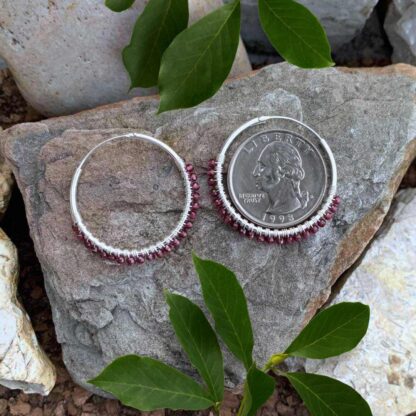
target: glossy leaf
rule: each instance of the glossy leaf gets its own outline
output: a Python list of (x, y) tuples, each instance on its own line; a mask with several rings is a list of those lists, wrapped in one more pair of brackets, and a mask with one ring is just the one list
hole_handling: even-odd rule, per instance
[(326, 376), (304, 373), (286, 373), (285, 375), (289, 380), (296, 390), (313, 416), (371, 416), (372, 414), (369, 406), (359, 393), (349, 386), (339, 381)]
[(159, 77), (159, 87), (161, 98), (159, 112), (175, 109), (195, 106), (215, 94), (229, 74), (235, 57), (239, 41), (240, 21), (240, 0), (235, 0), (215, 10), (198, 21), (179, 34), (167, 49), (162, 59)]
[(115, 360), (110, 364), (95, 378), (88, 382), (114, 395), (124, 404), (143, 411), (150, 411), (162, 408), (192, 410), (206, 409), (214, 404), (200, 385), (186, 375), (171, 367), (151, 358), (134, 355), (126, 355)]
[(274, 47), (284, 59), (293, 64), (303, 68), (320, 68), (335, 65), (332, 61), (330, 46), (324, 30), (316, 17), (304, 6), (292, 0), (259, 0), (259, 15), (262, 26), (268, 38)]
[(332, 306), (322, 311), (314, 317), (287, 349), (285, 353), (293, 356), (297, 356), (309, 358), (326, 358), (338, 355), (351, 350), (357, 345), (367, 332), (369, 321), (370, 311), (368, 306), (360, 303), (352, 303), (344, 302)]
[(135, 0), (106, 0), (105, 3), (106, 7), (110, 9), (115, 12), (121, 12), (126, 10), (131, 7), (134, 3)]
[(262, 371), (258, 369), (253, 365), (248, 372), (244, 390), (244, 398), (242, 404), (241, 416), (255, 416), (257, 411), (269, 398), (274, 393), (275, 383), (274, 379)]
[(175, 294), (167, 294), (166, 295), (167, 302), (170, 308), (169, 317), (179, 341), (189, 357), (190, 361), (197, 370), (205, 382), (209, 390), (211, 398), (216, 402), (222, 401), (224, 390), (224, 380), (223, 359), (216, 335), (201, 309), (185, 297)]
[(130, 43), (123, 51), (123, 62), (130, 76), (132, 88), (137, 87), (151, 87), (157, 84), (161, 60), (163, 54), (168, 46), (177, 35), (187, 27), (188, 21), (188, 4), (187, 0), (149, 0), (143, 12), (138, 18), (134, 27)]
[(221, 264), (208, 260), (202, 260), (194, 254), (193, 259), (195, 267), (201, 283), (204, 300), (215, 321), (215, 326), (216, 330), (232, 353), (244, 364), (247, 370), (251, 367), (252, 363), (253, 339), (252, 329), (245, 296), (243, 291), (234, 273)]

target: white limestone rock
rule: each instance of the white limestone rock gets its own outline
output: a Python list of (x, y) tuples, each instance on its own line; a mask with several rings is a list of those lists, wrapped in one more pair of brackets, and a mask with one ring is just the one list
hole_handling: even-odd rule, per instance
[[(146, 1), (137, 0), (132, 8), (122, 13), (115, 13), (105, 7), (104, 1), (86, 0), (75, 2), (64, 0), (40, 0), (35, 3), (29, 0), (0, 0), (0, 55), (6, 62), (26, 100), (39, 112), (45, 115), (57, 115), (73, 113), (84, 109), (122, 100), (135, 95), (144, 95), (154, 93), (155, 89), (134, 89), (129, 94), (130, 80), (121, 60), (121, 51), (129, 42), (133, 26)], [(223, 4), (221, 0), (190, 0), (190, 18), (191, 22)], [(231, 75), (235, 76), (252, 70), (242, 42), (240, 46)]]
[[(298, 0), (307, 7), (318, 17), (325, 28), (331, 45), (334, 50), (351, 40), (364, 26), (374, 7), (377, 3), (377, 0)], [(274, 51), (261, 27), (258, 16), (258, 0), (242, 0), (242, 36), (249, 50), (258, 53), (270, 53)]]
[(394, 0), (390, 5), (385, 24), (385, 29), (389, 39), (393, 47), (393, 53), (392, 58), (393, 62), (403, 62), (415, 65), (416, 63), (416, 0)]
[(38, 343), (29, 318), (16, 298), (18, 274), (18, 264), (16, 248), (4, 232), (0, 228), (0, 384), (12, 389), (21, 389), (26, 393), (36, 393), (44, 395), (48, 395), (55, 383), (56, 379), (55, 368), (43, 351)]
[(392, 215), (383, 231), (372, 244), (359, 265), (349, 278), (333, 302), (352, 301), (360, 301), (369, 305), (371, 309), (371, 317), (368, 333), (356, 349), (344, 355), (323, 361), (307, 360), (305, 370), (334, 377), (354, 387), (366, 398), (375, 416), (405, 416), (416, 409), (416, 319), (416, 240), (416, 189), (401, 191), (394, 207)]
[(14, 183), (11, 170), (9, 166), (5, 163), (4, 159), (0, 155), (0, 220), (4, 214), (6, 210), (11, 197), (12, 187)]

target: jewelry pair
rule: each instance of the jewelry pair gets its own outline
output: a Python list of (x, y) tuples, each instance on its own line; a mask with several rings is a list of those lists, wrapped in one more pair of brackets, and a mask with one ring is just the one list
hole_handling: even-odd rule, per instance
[[(193, 165), (184, 161), (171, 147), (156, 138), (140, 133), (127, 133), (103, 141), (91, 149), (80, 162), (73, 176), (70, 189), (70, 208), (74, 232), (89, 250), (107, 260), (126, 265), (140, 264), (163, 257), (179, 246), (193, 226), (200, 204), (200, 198), (198, 178)], [(229, 136), (217, 158), (208, 162), (208, 182), (213, 202), (224, 222), (245, 237), (262, 242), (281, 245), (300, 241), (314, 234), (332, 218), (340, 202), (340, 198), (335, 194), (337, 177), (335, 161), (328, 145), (316, 132), (301, 122), (287, 117), (269, 116), (256, 118), (242, 125)], [(79, 211), (77, 201), (77, 189), (82, 170), (93, 153), (103, 145), (121, 139), (138, 140), (153, 144), (169, 154), (182, 176), (185, 192), (185, 205), (179, 221), (174, 228), (164, 239), (144, 248), (134, 250), (120, 249), (100, 240), (89, 231)], [(225, 164), (231, 148), (237, 141), (242, 142), (230, 162), (228, 168), (228, 184), (224, 180)], [(293, 124), (293, 126), (269, 125), (276, 122)], [(299, 127), (306, 129), (303, 135), (298, 131)], [(319, 188), (314, 182), (319, 182)]]

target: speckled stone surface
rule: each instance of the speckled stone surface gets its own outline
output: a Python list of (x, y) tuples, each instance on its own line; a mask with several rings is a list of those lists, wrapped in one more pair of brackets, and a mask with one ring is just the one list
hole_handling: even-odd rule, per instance
[(391, 45), (392, 43), (393, 51), (392, 58), (393, 62), (401, 62), (416, 65), (416, 0), (394, 0), (389, 6), (388, 12), (386, 17), (384, 26)]
[(416, 189), (400, 191), (387, 221), (380, 234), (372, 243), (359, 265), (353, 272), (333, 302), (358, 301), (368, 304), (371, 310), (370, 325), (366, 336), (356, 349), (346, 354), (326, 360), (307, 360), (306, 370), (334, 377), (353, 386), (366, 398), (372, 409), (374, 416), (382, 416), (386, 415), (397, 416), (408, 415), (416, 409), (416, 322), (412, 318), (416, 312)]
[[(337, 277), (354, 262), (381, 224), (400, 180), (416, 153), (415, 69), (405, 65), (376, 70), (325, 69), (304, 71), (285, 64), (279, 64), (226, 84), (215, 97), (195, 108), (156, 115), (158, 97), (139, 98), (66, 117), (16, 126), (2, 133), (0, 138), (4, 155), (11, 165), (25, 202), (32, 238), (45, 275), (45, 285), (51, 302), (58, 339), (62, 345), (65, 362), (75, 380), (82, 384), (116, 356), (132, 352), (156, 357), (187, 371), (189, 367), (168, 322), (162, 289), (176, 290), (201, 303), (200, 291), (191, 262), (191, 251), (223, 263), (235, 271), (247, 295), (256, 338), (255, 355), (260, 365), (271, 354), (283, 349), (326, 300)], [(79, 160), (92, 146), (110, 135), (124, 131), (146, 131), (167, 142), (186, 160), (192, 161), (201, 175), (202, 209), (189, 238), (174, 254), (159, 261), (139, 267), (119, 267), (92, 256), (75, 238), (71, 231), (68, 194), (71, 177)], [(217, 153), (228, 135), (242, 123), (256, 116), (273, 114), (301, 118), (325, 137), (333, 150), (339, 172), (339, 190), (343, 203), (333, 222), (315, 236), (302, 244), (280, 247), (261, 244), (241, 237), (222, 223), (210, 203), (205, 173), (207, 161)], [(152, 239), (172, 225), (179, 214), (181, 195), (177, 172), (163, 154), (125, 142), (96, 154), (83, 173), (80, 191), (81, 208), (90, 226), (114, 243), (127, 245)], [(235, 384), (242, 380), (243, 369), (226, 354), (227, 381)]]
[[(34, 2), (27, 0), (0, 0), (0, 57), (5, 60), (16, 81), (23, 96), (39, 113), (50, 116), (74, 113), (81, 110), (108, 103), (116, 102), (133, 96), (154, 94), (156, 90), (137, 88), (130, 91), (130, 80), (122, 62), (121, 51), (129, 42), (136, 19), (145, 7), (146, 0), (137, 0), (131, 8), (122, 13), (114, 13), (106, 7), (104, 1), (89, 0), (77, 1), (57, 0), (53, 1), (41, 0)], [(190, 19), (191, 23), (222, 5), (222, 0), (189, 0)], [(230, 76), (236, 76), (250, 71), (251, 67), (243, 44), (241, 42)]]

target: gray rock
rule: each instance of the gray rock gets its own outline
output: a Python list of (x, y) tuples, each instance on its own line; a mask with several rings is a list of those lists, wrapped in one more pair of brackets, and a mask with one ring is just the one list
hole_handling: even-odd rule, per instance
[[(228, 82), (215, 97), (195, 108), (156, 115), (157, 98), (138, 98), (71, 116), (52, 119), (43, 122), (18, 125), (2, 133), (0, 139), (5, 157), (11, 165), (26, 205), (27, 215), (37, 254), (44, 272), (46, 289), (51, 302), (58, 340), (62, 344), (64, 360), (75, 380), (82, 385), (115, 357), (132, 352), (159, 358), (186, 371), (190, 369), (169, 324), (162, 289), (168, 289), (183, 293), (201, 304), (200, 290), (191, 262), (192, 248), (201, 256), (221, 262), (235, 271), (247, 295), (256, 339), (255, 356), (260, 365), (272, 354), (282, 350), (328, 298), (333, 283), (358, 257), (381, 224), (400, 180), (416, 153), (415, 69), (404, 65), (375, 70), (328, 69), (304, 71), (285, 63), (268, 67), (251, 76)], [(132, 268), (109, 265), (89, 253), (73, 236), (69, 211), (68, 193), (72, 174), (81, 157), (95, 144), (116, 133), (132, 131), (147, 131), (169, 143), (184, 159), (193, 162), (201, 176), (202, 209), (189, 239), (176, 252), (160, 261)], [(334, 221), (315, 236), (302, 244), (283, 247), (266, 245), (245, 239), (222, 224), (210, 202), (205, 172), (207, 161), (217, 153), (228, 135), (240, 124), (256, 116), (277, 114), (301, 118), (326, 137), (335, 154), (339, 171), (339, 192), (344, 201)], [(98, 152), (84, 171), (80, 191), (81, 210), (91, 228), (103, 238), (124, 246), (146, 243), (165, 233), (177, 218), (182, 199), (177, 172), (163, 154), (127, 142)], [(228, 383), (239, 383), (244, 371), (228, 354), (225, 359)]]
[[(43, 0), (36, 2), (36, 6), (30, 0), (0, 0), (1, 19), (0, 30), (0, 55), (6, 62), (26, 100), (39, 112), (45, 115), (55, 115), (68, 114), (99, 105), (119, 101), (133, 96), (154, 94), (155, 89), (134, 89), (129, 94), (130, 80), (121, 60), (121, 51), (129, 42), (134, 23), (146, 4), (146, 0), (137, 0), (132, 8), (122, 13), (115, 13), (106, 8), (103, 1), (87, 0), (80, 2), (70, 2), (62, 0), (51, 1)], [(190, 0), (190, 22), (211, 11), (222, 4), (222, 0)], [(231, 76), (249, 72), (251, 68), (244, 46), (241, 42)]]
[(3, 69), (7, 67), (7, 66), (6, 62), (2, 59), (0, 57), (0, 69)]
[(393, 47), (393, 51), (392, 58), (393, 62), (402, 62), (416, 65), (416, 0), (394, 0), (390, 5), (386, 18), (385, 25), (385, 29), (388, 36), (389, 40)]
[(368, 304), (372, 310), (368, 333), (355, 350), (341, 356), (325, 360), (307, 360), (306, 370), (334, 377), (353, 386), (365, 397), (372, 409), (374, 416), (400, 416), (409, 414), (416, 409), (416, 321), (412, 318), (416, 312), (416, 189), (410, 189), (400, 192), (382, 232), (373, 242), (360, 263), (350, 276), (332, 303), (347, 301), (358, 301)]
[[(298, 0), (307, 7), (316, 15), (323, 25), (326, 31), (332, 47), (335, 50), (352, 39), (364, 26), (374, 7), (377, 3), (377, 0)], [(242, 0), (242, 36), (250, 52), (263, 54), (274, 53), (274, 50), (263, 31), (258, 16), (258, 4), (257, 0)]]

